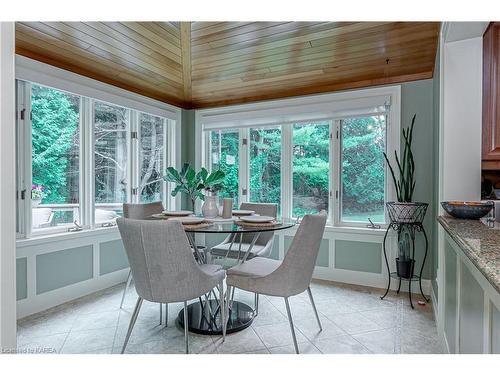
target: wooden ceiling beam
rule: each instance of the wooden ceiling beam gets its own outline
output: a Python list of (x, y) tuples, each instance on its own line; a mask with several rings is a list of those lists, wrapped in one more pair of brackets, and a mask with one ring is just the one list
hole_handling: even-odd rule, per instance
[(181, 55), (182, 54), (183, 81), (184, 99), (185, 103), (191, 103), (192, 99), (192, 73), (191, 50), (191, 22), (181, 22), (180, 27)]

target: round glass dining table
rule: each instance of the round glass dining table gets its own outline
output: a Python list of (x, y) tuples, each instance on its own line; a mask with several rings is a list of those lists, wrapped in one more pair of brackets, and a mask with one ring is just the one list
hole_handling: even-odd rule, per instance
[[(251, 240), (246, 251), (238, 251), (241, 256), (239, 259), (234, 259), (235, 265), (240, 264), (246, 261), (261, 233), (268, 232), (274, 232), (288, 229), (292, 227), (296, 224), (296, 220), (282, 219), (278, 220), (274, 225), (238, 225), (238, 217), (233, 220), (221, 219), (225, 221), (209, 221), (209, 225), (184, 226), (187, 235), (191, 245), (194, 250), (196, 259), (201, 263), (207, 263), (207, 253), (200, 251), (201, 247), (196, 245), (196, 233), (202, 233), (206, 235), (215, 234), (226, 234), (231, 235), (230, 245), (225, 258), (232, 249), (239, 250), (242, 242), (244, 234), (250, 235)], [(188, 306), (188, 327), (189, 331), (200, 334), (213, 335), (221, 335), (222, 331), (219, 300), (217, 298), (218, 293), (213, 291)], [(230, 304), (229, 317), (226, 329), (228, 333), (236, 332), (244, 329), (250, 326), (256, 315), (254, 308), (245, 303), (236, 300), (232, 300), (231, 296), (232, 303)], [(184, 328), (184, 312), (182, 309), (178, 315), (177, 320), (180, 326)]]

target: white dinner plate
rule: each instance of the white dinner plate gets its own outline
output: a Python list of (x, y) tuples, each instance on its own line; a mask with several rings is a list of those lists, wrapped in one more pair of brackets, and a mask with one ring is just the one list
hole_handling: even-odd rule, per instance
[(232, 214), (235, 216), (246, 216), (255, 214), (255, 211), (249, 210), (232, 210)]
[(184, 210), (180, 210), (178, 211), (163, 211), (162, 214), (166, 216), (178, 216), (176, 217), (187, 216), (192, 215), (194, 213), (191, 211)]
[(205, 219), (204, 218), (194, 217), (175, 217), (177, 218), (172, 218), (168, 221), (179, 221), (183, 224), (189, 224), (193, 225), (195, 224), (199, 224), (205, 221)]
[(254, 215), (256, 216), (251, 215), (253, 216), (243, 216), (239, 219), (245, 222), (254, 223), (265, 223), (274, 221), (275, 219), (274, 217), (266, 216), (260, 216)]

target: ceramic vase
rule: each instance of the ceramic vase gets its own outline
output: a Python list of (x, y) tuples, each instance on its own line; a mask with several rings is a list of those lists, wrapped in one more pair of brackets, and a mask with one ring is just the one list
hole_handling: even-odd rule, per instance
[(205, 196), (205, 198), (204, 202), (202, 206), (202, 213), (205, 218), (214, 218), (218, 216), (219, 212), (217, 204), (217, 196), (213, 195), (215, 196)]

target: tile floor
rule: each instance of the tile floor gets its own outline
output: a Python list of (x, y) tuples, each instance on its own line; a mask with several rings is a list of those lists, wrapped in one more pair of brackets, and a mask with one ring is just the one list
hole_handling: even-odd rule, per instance
[[(324, 330), (319, 332), (306, 292), (291, 298), (290, 302), (300, 351), (305, 354), (338, 353), (441, 353), (431, 303), (424, 306), (415, 305), (414, 311), (410, 308), (406, 294), (389, 294), (384, 301), (379, 299), (381, 290), (337, 283), (315, 282), (311, 285)], [(129, 288), (123, 309), (119, 308), (124, 283), (23, 319), (18, 322), (18, 348), (20, 352), (67, 353), (119, 353), (137, 296), (133, 287)], [(280, 298), (261, 296), (259, 314), (248, 329), (229, 335), (224, 343), (219, 336), (190, 335), (190, 349), (192, 353), (216, 353), (285, 354), (294, 352), (284, 301)], [(183, 330), (176, 326), (175, 320), (183, 304), (169, 304), (168, 328), (159, 324), (159, 305), (145, 301), (128, 345), (126, 353), (183, 353), (184, 347)], [(237, 290), (236, 298), (253, 306), (253, 294)]]

